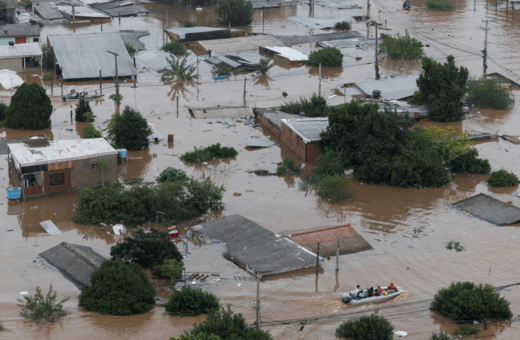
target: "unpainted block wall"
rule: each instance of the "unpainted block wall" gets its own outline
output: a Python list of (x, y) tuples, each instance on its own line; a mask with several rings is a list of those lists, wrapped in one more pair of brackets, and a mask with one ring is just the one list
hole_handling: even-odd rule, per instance
[(281, 127), (281, 138), (283, 142), (303, 160), (306, 160), (306, 148), (305, 144), (298, 135), (294, 132), (282, 122)]
[[(117, 174), (117, 155), (111, 155), (109, 156), (104, 156), (81, 160), (75, 160), (73, 166), (73, 174), (74, 172), (72, 187), (74, 189), (80, 189), (84, 187), (90, 187), (102, 185), (102, 171), (97, 164), (100, 159), (105, 159), (109, 165), (103, 169), (103, 175), (105, 184), (109, 184), (110, 180), (116, 178)], [(96, 164), (96, 169), (92, 171), (91, 166), (92, 164)]]
[(271, 122), (262, 116), (263, 115), (258, 114), (256, 118), (257, 121), (262, 124), (262, 126), (266, 128), (270, 133), (278, 137), (281, 137), (281, 131), (274, 125), (270, 123)]
[(314, 162), (322, 152), (319, 146), (318, 147), (318, 142), (313, 142), (309, 144), (306, 144), (306, 157), (305, 161), (310, 162)]
[[(47, 194), (55, 193), (56, 192), (67, 191), (71, 189), (71, 169), (59, 169), (61, 170), (46, 171), (44, 175), (45, 176), (44, 181), (44, 193)], [(59, 173), (60, 172), (64, 172), (65, 174), (65, 180), (64, 185), (50, 187), (50, 181), (49, 177), (50, 175), (55, 173)]]

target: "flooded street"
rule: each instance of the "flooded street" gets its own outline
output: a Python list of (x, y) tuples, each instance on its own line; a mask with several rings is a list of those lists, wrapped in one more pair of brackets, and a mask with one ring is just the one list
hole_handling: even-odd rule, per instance
[[(150, 183), (167, 167), (179, 168), (198, 179), (204, 175), (226, 188), (224, 195), (225, 210), (202, 217), (208, 219), (239, 214), (276, 233), (296, 231), (349, 223), (374, 249), (340, 257), (337, 272), (335, 258), (323, 261), (319, 276), (310, 270), (266, 278), (261, 284), (261, 327), (270, 331), (274, 339), (335, 339), (335, 329), (345, 320), (380, 311), (399, 330), (408, 332), (408, 339), (427, 339), (441, 327), (452, 331), (458, 327), (428, 309), (437, 290), (459, 280), (503, 286), (520, 283), (516, 275), (520, 243), (520, 224), (499, 227), (455, 209), (447, 205), (479, 193), (519, 196), (519, 187), (496, 189), (488, 187), (485, 175), (456, 175), (447, 187), (435, 189), (408, 189), (367, 184), (353, 180), (354, 201), (334, 204), (299, 189), (300, 176), (259, 176), (249, 172), (261, 169), (276, 172), (277, 163), (290, 156), (300, 165), (306, 163), (264, 127), (254, 128), (243, 123), (223, 124), (217, 119), (193, 119), (187, 107), (203, 107), (247, 105), (260, 108), (274, 107), (319, 92), (318, 69), (306, 66), (289, 66), (277, 63), (266, 75), (243, 73), (218, 82), (212, 79), (212, 65), (199, 58), (199, 80), (163, 84), (157, 72), (141, 70), (135, 84), (121, 82), (122, 105), (136, 108), (164, 136), (174, 133), (174, 144), (169, 146), (166, 141), (153, 144), (146, 150), (128, 152), (129, 158), (117, 167), (118, 179), (124, 181), (139, 177)], [(98, 226), (76, 225), (70, 221), (78, 204), (76, 193), (11, 203), (2, 193), (0, 200), (0, 322), (8, 331), (0, 333), (0, 339), (167, 339), (188, 330), (205, 316), (184, 318), (170, 316), (157, 304), (149, 313), (128, 317), (103, 316), (78, 307), (79, 289), (37, 255), (63, 241), (91, 247), (104, 257), (110, 257), (110, 247), (124, 238)], [(457, 65), (467, 67), (472, 78), (482, 74), (483, 20), (489, 20), (488, 45), (488, 73), (497, 72), (516, 81), (520, 81), (520, 68), (517, 64), (517, 47), (520, 42), (520, 11), (485, 9), (486, 1), (453, 0), (455, 11), (441, 12), (426, 9), (425, 0), (411, 0), (412, 11), (402, 11), (402, 0), (372, 0), (370, 10), (362, 0), (347, 2), (387, 27), (385, 34), (408, 34), (422, 41), (426, 55), (440, 61), (453, 54)], [(219, 243), (204, 243), (191, 246), (189, 258), (185, 263), (188, 273), (216, 273), (223, 280), (203, 285), (203, 289), (215, 293), (222, 303), (243, 314), (250, 325), (255, 321), (256, 282), (248, 273), (222, 257), (224, 246)], [(124, 18), (103, 24), (103, 31), (148, 30), (151, 34), (140, 39), (148, 50), (158, 50), (163, 44), (162, 27), (179, 27), (179, 22), (188, 19), (200, 26), (218, 26), (215, 7), (203, 7), (203, 11), (187, 11), (175, 6), (150, 3), (143, 5), (152, 12), (144, 16)], [(343, 67), (322, 70), (321, 92), (330, 105), (338, 105), (352, 98), (339, 96), (329, 98), (342, 84), (374, 79), (374, 49), (343, 48), (344, 57)], [(38, 285), (46, 292), (50, 284), (61, 295), (72, 297), (64, 306), (72, 313), (55, 324), (37, 325), (20, 317), (16, 300), (24, 290), (32, 294)], [(309, 6), (302, 2), (293, 6), (265, 9), (265, 20), (262, 28), (262, 10), (255, 10), (252, 25), (244, 29), (249, 33), (264, 33), (276, 36), (326, 34), (287, 19), (296, 16), (309, 17)], [(469, 118), (453, 125), (457, 131), (484, 132), (520, 135), (520, 93), (514, 90), (515, 105), (507, 110), (473, 109)], [(61, 101), (62, 88), (54, 84), (52, 102), (54, 109), (51, 128), (39, 131), (0, 129), (10, 139), (43, 134), (54, 140), (81, 138), (85, 124), (70, 119), (76, 103)], [(386, 285), (392, 281), (408, 290), (403, 296), (381, 304), (351, 307), (341, 303), (341, 294), (357, 286)], [(520, 176), (520, 147), (500, 138), (476, 144), (481, 158), (488, 158), (493, 170), (505, 169)], [(217, 142), (240, 151), (236, 159), (210, 162), (206, 164), (186, 164), (178, 158), (182, 153)], [(91, 102), (96, 128), (104, 130), (116, 107), (108, 97), (116, 92), (114, 82), (103, 80), (102, 89), (106, 99)], [(381, 59), (381, 77), (420, 74), (420, 62), (392, 61)], [(518, 323), (490, 324), (477, 335), (492, 339), (520, 339)], [(99, 24), (79, 24), (74, 28), (70, 25), (45, 25), (41, 31), (42, 42), (51, 34), (98, 32)], [(315, 18), (341, 18), (350, 14), (348, 9), (338, 9), (343, 2), (330, 0), (316, 2)], [(510, 303), (514, 317), (520, 314), (520, 288), (513, 286), (500, 292)], [(98, 82), (63, 83), (63, 93), (75, 90), (101, 91)], [(245, 140), (255, 137), (272, 140), (276, 145), (263, 149), (245, 149)], [(1, 155), (0, 184), (3, 190), (10, 186), (6, 155)], [(49, 236), (38, 223), (51, 219), (63, 235)], [(257, 50), (233, 53), (254, 63), (261, 59)], [(449, 241), (459, 241), (466, 250), (459, 253), (445, 249)], [(320, 47), (314, 43), (291, 46), (305, 54)], [(354, 22), (352, 29), (366, 36), (366, 22)], [(8, 103), (14, 91), (1, 89), (0, 101)], [(41, 82), (38, 74), (21, 74), (26, 82)], [(402, 237), (420, 226), (423, 230), (420, 238)], [(313, 173), (313, 164), (305, 164), (303, 175)], [(198, 57), (192, 52), (187, 61), (195, 66)], [(50, 83), (43, 84), (51, 96)], [(428, 127), (428, 120), (416, 124)], [(244, 99), (244, 77), (246, 81), (246, 94)]]

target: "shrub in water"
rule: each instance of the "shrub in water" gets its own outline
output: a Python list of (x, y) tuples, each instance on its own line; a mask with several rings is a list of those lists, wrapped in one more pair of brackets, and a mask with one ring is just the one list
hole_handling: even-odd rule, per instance
[(462, 323), (459, 327), (459, 329), (455, 330), (454, 334), (455, 336), (459, 336), (459, 335), (466, 338), (470, 338), (472, 334), (473, 335), (479, 333), (479, 329), (471, 325), (463, 324)]
[(46, 81), (50, 81), (52, 78), (52, 74), (49, 72), (45, 73), (43, 76), (43, 80)]
[(422, 43), (418, 40), (409, 36), (402, 36), (398, 34), (394, 37), (385, 37), (379, 47), (379, 53), (384, 56), (387, 56), (395, 60), (403, 60), (416, 59), (420, 57), (424, 52), (422, 48)]
[(221, 338), (214, 334), (210, 334), (203, 332), (201, 332), (196, 335), (190, 334), (184, 334), (180, 335), (177, 339), (173, 337), (170, 338), (170, 340), (221, 340)]
[(441, 329), (439, 334), (433, 333), (432, 332), (431, 340), (454, 340), (454, 338), (450, 336), (445, 332)]
[(28, 319), (39, 320), (43, 319), (50, 322), (54, 322), (61, 317), (65, 316), (67, 313), (63, 308), (63, 304), (70, 299), (66, 298), (58, 302), (56, 301), (57, 297), (57, 292), (54, 291), (51, 284), (49, 290), (46, 296), (43, 296), (40, 288), (36, 286), (36, 294), (33, 296), (23, 296), (23, 299), (16, 299), (21, 304), (17, 305), (21, 308), (20, 315), (21, 316)]
[(191, 152), (187, 152), (181, 155), (180, 159), (185, 162), (190, 163), (200, 163), (222, 158), (235, 158), (239, 153), (232, 147), (221, 147), (220, 142), (209, 146), (205, 148), (199, 148), (195, 147), (195, 150)]
[(208, 313), (212, 310), (219, 310), (219, 303), (216, 296), (208, 292), (203, 292), (199, 290), (186, 287), (179, 291), (175, 290), (169, 297), (167, 302), (164, 306), (170, 315), (178, 315), (183, 317), (188, 316), (194, 316)]
[(174, 259), (170, 259), (168, 260), (164, 260), (163, 264), (159, 265), (154, 268), (154, 275), (164, 278), (175, 279), (181, 278), (182, 274), (185, 269), (182, 262)]
[(447, 2), (443, 0), (430, 0), (426, 2), (426, 6), (430, 9), (442, 11), (450, 11), (454, 9), (455, 8), (452, 4)]
[(339, 30), (349, 30), (351, 29), (351, 25), (350, 22), (346, 21), (340, 21), (342, 22), (338, 22), (334, 25), (334, 29)]
[(295, 166), (295, 163), (293, 158), (287, 157), (282, 162), (278, 163), (277, 164), (277, 170), (276, 174), (279, 176), (287, 175), (288, 174), (290, 175), (295, 174), (299, 174), (300, 170), (299, 168)]
[(146, 275), (137, 264), (133, 263), (125, 264), (119, 261), (111, 260), (106, 260), (91, 275), (91, 284), (83, 287), (79, 296), (79, 305), (84, 307), (91, 312), (96, 312), (101, 314), (124, 315), (142, 314), (152, 309), (154, 302), (155, 290), (149, 281)]
[(305, 98), (300, 98), (300, 102), (296, 101), (282, 104), (278, 109), (283, 112), (299, 115), (302, 111), (306, 117), (323, 117), (327, 116), (329, 109), (326, 104), (326, 100), (320, 95), (317, 95), (314, 93), (309, 100)]
[(324, 154), (320, 155), (316, 160), (315, 165), (315, 173), (317, 176), (332, 175), (330, 176), (337, 175), (342, 175), (344, 172), (345, 167), (344, 167), (341, 153), (333, 150), (329, 150)]
[(85, 98), (80, 98), (78, 106), (75, 110), (75, 120), (78, 122), (86, 122), (87, 120), (86, 113), (91, 112), (93, 111), (90, 107), (89, 102), (84, 99)]
[[(221, 308), (221, 310), (213, 310), (209, 311), (206, 320), (198, 324), (195, 324), (193, 329), (189, 333), (189, 335), (197, 336), (202, 333), (209, 334), (213, 334), (217, 336), (222, 340), (272, 340), (272, 338), (268, 332), (252, 327), (248, 327), (242, 315), (233, 313), (228, 306), (228, 309)], [(175, 340), (173, 337), (169, 340)]]
[(316, 51), (312, 51), (309, 56), (307, 63), (308, 66), (318, 67), (320, 62), (322, 67), (337, 67), (342, 66), (343, 56), (340, 50), (334, 47), (326, 47)]
[(491, 168), (488, 159), (478, 159), (478, 150), (474, 149), (470, 149), (470, 150), (451, 160), (448, 164), (450, 168), (453, 172), (462, 173), (484, 174), (488, 174), (491, 170)]
[(161, 49), (166, 52), (169, 52), (173, 54), (184, 54), (186, 50), (185, 51), (185, 47), (184, 43), (179, 40), (174, 40), (172, 41), (167, 43), (163, 45)]
[(83, 128), (84, 132), (84, 139), (97, 138), (101, 138), (102, 136), (100, 131), (95, 129), (95, 127), (94, 126), (89, 124)]
[(340, 325), (336, 330), (336, 334), (349, 339), (364, 340), (389, 340), (393, 339), (393, 327), (389, 321), (383, 317), (372, 314), (369, 316), (363, 316), (357, 320), (349, 320)]
[(346, 200), (351, 200), (353, 196), (352, 189), (350, 188), (350, 184), (347, 178), (342, 175), (335, 174), (337, 175), (327, 175), (320, 178), (316, 186), (316, 193), (319, 197), (324, 198), (330, 199), (331, 203), (337, 203)]
[(160, 173), (156, 180), (161, 183), (166, 182), (174, 183), (179, 182), (184, 182), (188, 180), (189, 178), (186, 173), (182, 170), (173, 168), (174, 167), (168, 167)]
[(220, 0), (218, 9), (217, 11), (218, 15), (218, 19), (220, 23), (226, 26), (249, 26), (252, 21), (252, 6), (251, 2), (243, 0)]
[(487, 181), (490, 186), (495, 187), (508, 187), (515, 186), (519, 184), (519, 180), (517, 176), (515, 174), (505, 171), (507, 170), (502, 169), (501, 170), (492, 172), (488, 178)]
[(468, 95), (467, 99), (473, 102), (478, 107), (495, 109), (500, 110), (509, 108), (515, 101), (510, 97), (510, 93), (494, 79), (478, 79), (476, 80), (468, 80), (467, 84), (468, 90)]
[(424, 129), (425, 136), (432, 141), (433, 144), (439, 153), (443, 161), (448, 162), (466, 153), (472, 149), (469, 147), (475, 143), (469, 139), (469, 133), (464, 132), (459, 135), (455, 136), (455, 128), (449, 125), (445, 128), (440, 127), (433, 125), (431, 125)]
[(163, 264), (165, 260), (174, 259), (178, 261), (182, 261), (182, 256), (173, 242), (171, 242), (169, 234), (155, 229), (150, 229), (148, 233), (142, 229), (138, 229), (132, 237), (126, 237), (123, 242), (111, 247), (110, 254), (114, 260), (129, 261), (136, 263), (145, 268), (150, 268)]
[(439, 312), (442, 316), (454, 319), (455, 321), (466, 322), (475, 320), (479, 321), (489, 319), (497, 319), (504, 320), (510, 317), (510, 313), (509, 303), (498, 293), (494, 292), (493, 286), (489, 285), (476, 285), (470, 282), (459, 282), (457, 283), (452, 283), (449, 288), (443, 288), (438, 291), (433, 300), (430, 307), (431, 310)]

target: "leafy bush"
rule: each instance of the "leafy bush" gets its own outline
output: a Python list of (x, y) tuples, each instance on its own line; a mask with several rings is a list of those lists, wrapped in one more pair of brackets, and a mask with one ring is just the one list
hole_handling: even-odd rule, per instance
[(469, 134), (466, 132), (454, 137), (455, 132), (455, 128), (450, 125), (444, 128), (433, 125), (429, 125), (424, 131), (427, 138), (431, 140), (439, 153), (443, 161), (448, 162), (470, 151), (470, 146), (475, 143), (469, 139)]
[(95, 129), (95, 127), (94, 126), (89, 124), (83, 128), (84, 132), (84, 139), (97, 138), (101, 138), (102, 136), (100, 131)]
[(460, 243), (459, 242), (451, 241), (447, 244), (446, 248), (449, 250), (451, 250), (455, 249), (457, 251), (455, 252), (460, 252), (464, 251), (464, 247), (460, 245)]
[(335, 23), (334, 28), (334, 29), (339, 30), (350, 30), (351, 28), (351, 26), (350, 22), (346, 21), (342, 21)]
[(452, 4), (447, 2), (443, 0), (430, 0), (426, 2), (426, 6), (430, 9), (442, 11), (450, 11), (454, 9), (455, 8)]
[(181, 278), (184, 270), (183, 263), (175, 259), (171, 259), (167, 260), (164, 260), (163, 264), (159, 265), (154, 268), (154, 275), (164, 278), (175, 279)]
[(195, 147), (193, 152), (187, 152), (181, 155), (180, 158), (183, 161), (189, 163), (200, 163), (222, 158), (235, 158), (239, 153), (232, 147), (221, 147), (219, 143), (208, 146), (209, 147), (204, 148), (199, 148)]
[(518, 177), (514, 174), (503, 169), (499, 170), (491, 173), (487, 180), (488, 184), (493, 187), (509, 187), (518, 185), (520, 183)]
[(149, 269), (163, 264), (165, 260), (173, 259), (179, 261), (183, 259), (175, 244), (171, 242), (170, 237), (167, 232), (162, 232), (155, 229), (150, 229), (147, 233), (141, 228), (134, 233), (132, 237), (126, 237), (122, 243), (118, 243), (111, 247), (110, 254), (114, 260), (125, 261), (130, 261), (136, 263), (145, 268)]
[(206, 332), (202, 332), (195, 335), (191, 335), (193, 334), (188, 335), (184, 334), (180, 335), (180, 337), (176, 339), (174, 337), (170, 337), (170, 340), (222, 340), (217, 335), (205, 333)]
[(156, 180), (160, 183), (167, 182), (173, 183), (180, 182), (184, 182), (188, 180), (189, 178), (186, 173), (182, 170), (173, 168), (174, 167), (168, 167), (160, 173)]
[(509, 108), (515, 101), (510, 97), (510, 93), (494, 79), (478, 79), (476, 80), (469, 80), (467, 83), (467, 91), (468, 95), (467, 99), (473, 102), (477, 106), (483, 108), (488, 108), (500, 110)]
[(251, 2), (243, 0), (221, 0), (217, 11), (218, 15), (218, 19), (221, 24), (228, 26), (228, 25), (235, 26), (249, 26), (252, 21), (252, 6)]
[(387, 56), (395, 60), (403, 60), (416, 59), (420, 57), (424, 52), (422, 48), (422, 43), (418, 40), (409, 36), (402, 36), (398, 34), (394, 37), (386, 36), (383, 40), (379, 47), (379, 53), (384, 56)]
[(5, 119), (5, 114), (7, 109), (7, 105), (4, 103), (0, 103), (0, 121), (4, 121)]
[(44, 81), (48, 81), (52, 80), (52, 74), (49, 72), (45, 72), (47, 73), (44, 73), (43, 77), (42, 77)]
[(203, 215), (210, 210), (219, 210), (223, 209), (222, 197), (225, 190), (223, 186), (215, 186), (210, 179), (203, 176), (199, 181), (191, 178), (184, 182), (171, 183), (165, 182), (155, 186), (139, 185), (134, 185), (127, 190), (116, 180), (112, 181), (109, 186), (96, 190), (84, 187), (78, 194), (79, 204), (72, 222), (80, 224), (117, 223), (123, 222), (128, 227), (142, 225), (148, 221), (155, 222), (157, 217), (155, 212), (160, 211), (165, 215), (159, 215), (160, 220), (173, 224)]
[(454, 340), (454, 338), (453, 338), (446, 333), (441, 329), (439, 334), (433, 333), (432, 332), (431, 340)]
[(132, 56), (136, 53), (136, 49), (134, 48), (132, 44), (128, 43), (125, 43), (125, 46), (127, 50), (129, 55)]
[(196, 23), (189, 20), (189, 19), (185, 19), (187, 20), (184, 20), (180, 22), (182, 28), (183, 27), (192, 27), (196, 26)]
[(474, 149), (470, 149), (470, 150), (460, 155), (449, 162), (448, 164), (452, 172), (460, 173), (487, 174), (491, 171), (491, 168), (488, 159), (478, 159), (478, 150)]
[(80, 98), (79, 103), (76, 109), (75, 110), (75, 120), (78, 122), (86, 122), (87, 120), (86, 113), (91, 112), (92, 112), (92, 110), (90, 106), (88, 100), (87, 102), (84, 98)]
[(50, 119), (53, 109), (50, 99), (43, 88), (36, 83), (29, 84), (23, 83), (16, 91), (14, 95), (11, 97), (11, 101), (5, 113), (5, 127), (16, 129), (39, 130), (50, 127), (51, 121)]
[(331, 203), (337, 203), (346, 200), (351, 200), (353, 196), (352, 189), (350, 188), (350, 184), (347, 178), (342, 175), (335, 174), (337, 175), (326, 175), (319, 179), (316, 189), (316, 193), (319, 197), (324, 198), (330, 199)]
[(326, 47), (315, 51), (312, 51), (309, 56), (307, 63), (308, 66), (318, 67), (321, 62), (321, 67), (338, 67), (342, 66), (343, 56), (340, 50), (334, 47)]
[(389, 321), (383, 317), (372, 314), (369, 316), (363, 316), (359, 319), (346, 321), (336, 329), (336, 334), (342, 337), (359, 340), (389, 340), (393, 339), (393, 327)]
[(455, 330), (454, 335), (459, 336), (459, 335), (463, 337), (470, 338), (472, 334), (473, 335), (479, 333), (479, 329), (471, 325), (463, 324), (462, 323), (459, 327), (459, 329)]
[(320, 155), (316, 160), (315, 165), (315, 174), (319, 176), (330, 175), (330, 176), (337, 175), (342, 175), (344, 172), (344, 167), (341, 152), (333, 150), (329, 150), (324, 154)]
[(135, 177), (131, 179), (126, 183), (129, 185), (140, 185), (143, 181), (144, 179), (143, 178)]
[(440, 187), (447, 185), (450, 181), (448, 174), (437, 151), (421, 129), (410, 129), (413, 124), (413, 118), (398, 119), (394, 113), (378, 112), (378, 104), (371, 104), (359, 105), (355, 100), (346, 105), (338, 107), (331, 107), (329, 113), (329, 125), (325, 131), (321, 133), (320, 147), (324, 150), (337, 150), (341, 155), (342, 162), (345, 168), (356, 168), (356, 179), (364, 182), (400, 186), (407, 188)]
[(84, 307), (91, 312), (96, 312), (101, 314), (122, 315), (127, 315), (142, 314), (152, 309), (154, 302), (155, 290), (149, 281), (146, 275), (137, 264), (133, 263), (125, 264), (121, 262), (113, 260), (106, 260), (90, 276), (91, 285), (87, 285), (82, 288), (79, 297), (79, 305)]
[(419, 96), (414, 96), (416, 101), (428, 104), (430, 117), (433, 121), (444, 122), (460, 121), (464, 115), (462, 107), (462, 99), (466, 92), (466, 84), (469, 73), (468, 69), (464, 67), (456, 68), (454, 60), (454, 56), (447, 56), (447, 62), (442, 64), (430, 58), (425, 57), (421, 59), (422, 68), (422, 72), (417, 80), (417, 84), (419, 88)]
[(3, 325), (1, 323), (0, 325), (0, 331), (4, 331), (5, 329)]
[(299, 174), (300, 170), (298, 166), (296, 168), (294, 159), (287, 157), (282, 162), (278, 163), (277, 164), (277, 170), (276, 174), (279, 176), (287, 175), (288, 174), (290, 175), (295, 174)]
[(151, 134), (151, 130), (145, 118), (143, 118), (139, 112), (127, 106), (121, 114), (114, 114), (111, 122), (108, 127), (109, 136), (112, 138), (114, 144), (119, 148), (123, 148), (129, 150), (141, 150), (146, 148), (150, 145), (147, 137)]
[(476, 285), (470, 282), (459, 282), (457, 283), (452, 283), (449, 288), (443, 288), (438, 291), (433, 300), (430, 307), (431, 310), (439, 312), (442, 316), (451, 318), (459, 322), (469, 322), (475, 320), (479, 321), (489, 319), (508, 319), (511, 313), (508, 302), (498, 293), (494, 292), (493, 286), (489, 285)]
[(96, 116), (91, 112), (86, 112), (84, 115), (86, 123), (87, 122), (94, 122)]
[(258, 64), (255, 64), (254, 67), (262, 74), (266, 74), (270, 68), (274, 67), (274, 63), (270, 64), (268, 63), (272, 62), (268, 59), (261, 59)]
[(33, 296), (23, 296), (23, 300), (18, 298), (17, 301), (21, 304), (17, 305), (21, 308), (20, 315), (21, 316), (27, 319), (39, 320), (43, 319), (50, 322), (54, 322), (61, 317), (65, 316), (68, 312), (63, 309), (63, 304), (70, 299), (66, 298), (58, 302), (56, 300), (57, 296), (57, 292), (54, 291), (51, 284), (49, 290), (45, 298), (43, 295), (40, 288), (36, 286), (36, 294)]
[[(272, 340), (272, 338), (268, 332), (247, 326), (242, 314), (234, 314), (229, 307), (227, 309), (221, 308), (221, 310), (213, 310), (209, 311), (206, 320), (198, 324), (195, 324), (193, 329), (189, 332), (189, 335), (196, 336), (200, 334), (212, 334), (217, 336), (222, 340)], [(174, 338), (170, 338), (170, 340), (175, 340)]]
[(278, 108), (280, 111), (293, 114), (299, 114), (304, 111), (306, 117), (323, 117), (327, 116), (329, 109), (326, 104), (326, 100), (320, 95), (317, 95), (314, 93), (309, 100), (305, 98), (300, 98), (299, 102), (295, 101), (293, 102), (285, 103)]
[(184, 54), (186, 51), (184, 43), (179, 40), (176, 39), (163, 45), (161, 49), (166, 52), (169, 52), (175, 54)]
[(208, 292), (205, 292), (187, 287), (179, 291), (176, 290), (170, 295), (167, 302), (164, 306), (170, 315), (178, 315), (182, 317), (190, 316), (194, 316), (202, 314), (206, 314), (212, 310), (219, 310), (219, 303), (216, 296)]

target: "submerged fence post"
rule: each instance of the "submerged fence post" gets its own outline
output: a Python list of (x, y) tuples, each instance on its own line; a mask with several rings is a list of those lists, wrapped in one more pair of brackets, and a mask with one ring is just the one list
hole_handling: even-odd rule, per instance
[(316, 275), (318, 275), (319, 261), (320, 247), (320, 243), (317, 243), (317, 249), (316, 266)]

